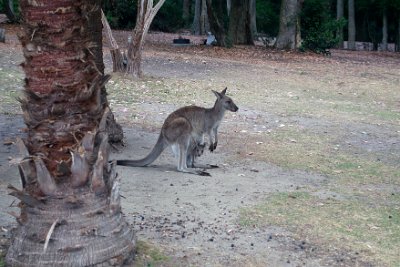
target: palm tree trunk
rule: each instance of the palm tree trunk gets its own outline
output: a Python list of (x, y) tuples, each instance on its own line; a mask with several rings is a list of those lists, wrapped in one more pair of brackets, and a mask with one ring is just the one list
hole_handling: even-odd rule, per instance
[(125, 223), (120, 210), (119, 185), (113, 164), (108, 163), (108, 137), (105, 131), (109, 111), (101, 99), (101, 90), (109, 78), (101, 73), (96, 65), (89, 27), (89, 16), (101, 7), (95, 5), (95, 1), (69, 0), (60, 1), (48, 0), (20, 0), (23, 22), (23, 32), (20, 37), (26, 62), (22, 64), (26, 76), (24, 96), (20, 100), (28, 131), (26, 141), (25, 158), (19, 166), (23, 189), (10, 188), (11, 194), (20, 200), (21, 213), (17, 220), (19, 224), (16, 230), (6, 257), (7, 264), (11, 266), (88, 266), (104, 264), (114, 266), (131, 259), (134, 246), (132, 229)]

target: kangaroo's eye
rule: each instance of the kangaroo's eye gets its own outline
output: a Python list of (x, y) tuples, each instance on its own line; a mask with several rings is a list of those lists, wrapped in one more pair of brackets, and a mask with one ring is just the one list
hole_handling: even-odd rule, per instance
[(230, 104), (233, 103), (229, 100), (225, 102), (228, 104)]

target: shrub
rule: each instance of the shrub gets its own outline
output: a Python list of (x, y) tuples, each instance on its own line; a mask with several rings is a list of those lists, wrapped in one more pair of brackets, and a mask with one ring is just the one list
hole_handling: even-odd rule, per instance
[(327, 53), (327, 50), (337, 45), (340, 41), (336, 34), (337, 30), (344, 27), (345, 23), (346, 23), (344, 19), (338, 21), (330, 15), (334, 13), (330, 11), (331, 7), (331, 1), (327, 0), (306, 0), (303, 7), (301, 17), (302, 43), (301, 50), (310, 50), (319, 53)]

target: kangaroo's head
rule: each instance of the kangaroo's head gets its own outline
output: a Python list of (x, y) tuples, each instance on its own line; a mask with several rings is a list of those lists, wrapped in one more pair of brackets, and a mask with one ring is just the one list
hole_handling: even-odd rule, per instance
[(224, 109), (224, 110), (228, 110), (234, 112), (238, 111), (239, 108), (238, 108), (230, 97), (226, 96), (227, 87), (225, 89), (220, 92), (219, 92), (212, 90), (212, 92), (216, 95), (217, 99), (215, 105), (217, 105)]

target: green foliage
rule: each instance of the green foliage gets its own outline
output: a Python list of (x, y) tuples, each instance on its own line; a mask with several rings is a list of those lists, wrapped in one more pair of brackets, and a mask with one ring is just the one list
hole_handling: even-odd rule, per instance
[[(20, 16), (19, 4), (19, 0), (15, 0), (11, 1), (13, 2), (13, 10), (15, 17), (16, 15), (17, 20), (19, 20)], [(6, 13), (6, 10), (4, 2), (6, 1), (0, 0), (0, 13)]]
[(118, 1), (103, 1), (103, 5), (102, 7), (106, 16), (111, 27), (115, 29), (133, 29), (136, 23), (137, 1), (135, 0), (120, 0)]
[(279, 24), (280, 4), (281, 0), (257, 0), (256, 2), (257, 18), (256, 16), (257, 24), (257, 28), (258, 32), (266, 34), (270, 36), (277, 36), (279, 29)]
[[(120, 0), (118, 1), (103, 1), (102, 7), (105, 13), (107, 18), (110, 25), (113, 29), (121, 29), (132, 30), (135, 26), (136, 21), (137, 5), (137, 0)], [(167, 0), (163, 5), (152, 22), (151, 29), (161, 31), (167, 32), (171, 32), (183, 27), (184, 23), (182, 16), (182, 0)]]
[(336, 34), (337, 30), (341, 29), (345, 26), (346, 22), (344, 19), (338, 21), (331, 16), (330, 7), (330, 0), (306, 0), (304, 4), (301, 16), (302, 42), (301, 50), (310, 50), (319, 53), (327, 53), (327, 50), (337, 45), (340, 41)]
[(182, 12), (183, 7), (182, 0), (167, 0), (163, 5), (157, 14), (151, 26), (152, 29), (154, 30), (166, 32), (173, 32), (183, 27), (184, 27), (184, 21), (182, 17)]

